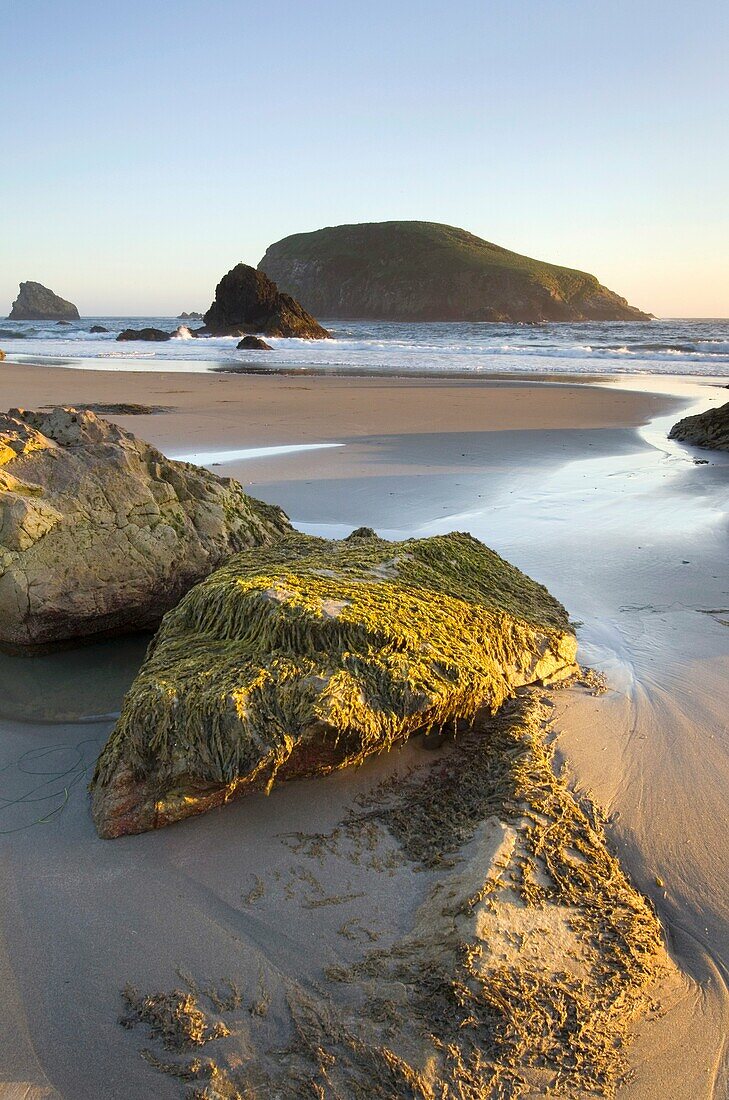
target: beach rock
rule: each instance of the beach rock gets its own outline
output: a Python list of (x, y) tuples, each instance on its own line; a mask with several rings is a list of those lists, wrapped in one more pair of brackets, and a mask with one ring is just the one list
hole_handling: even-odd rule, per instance
[(708, 410), (702, 413), (684, 418), (676, 423), (670, 430), (669, 438), (674, 439), (700, 447), (722, 450), (729, 450), (729, 402), (718, 408)]
[(478, 321), (521, 322), (607, 320), (649, 320), (651, 316), (634, 307), (622, 297), (602, 286), (594, 275), (532, 259), (486, 241), (465, 230), (443, 224), (415, 221), (395, 221), (338, 226), (290, 236), (270, 246), (258, 267), (317, 316), (398, 321)]
[(92, 325), (89, 331), (94, 334), (101, 333), (107, 333), (109, 330), (103, 326), (97, 325)]
[(79, 313), (76, 306), (60, 297), (40, 283), (30, 281), (20, 283), (20, 292), (13, 305), (8, 320), (79, 320)]
[(160, 342), (172, 339), (172, 334), (156, 328), (149, 327), (140, 330), (128, 329), (121, 331), (117, 337), (117, 341), (143, 341)]
[(282, 510), (247, 497), (238, 483), (189, 464), (169, 460), (152, 446), (90, 412), (63, 407), (39, 412), (13, 410), (0, 416), (0, 644), (13, 647), (32, 647), (96, 635), (154, 628), (186, 591), (241, 548), (272, 542), (290, 527)]
[(280, 293), (275, 283), (263, 273), (248, 265), (240, 263), (225, 275), (216, 288), (215, 300), (204, 317), (204, 332), (209, 335), (231, 335), (242, 336), (249, 333), (272, 336), (317, 339), (328, 338), (329, 333), (289, 295)]
[(124, 702), (121, 716), (98, 760), (93, 783), (93, 817), (100, 836), (113, 837), (159, 827), (219, 805), (238, 795), (295, 777), (323, 775), (393, 746), (415, 734), (453, 728), (458, 719), (469, 721), (484, 707), (493, 712), (521, 685), (564, 678), (575, 671), (576, 640), (564, 609), (546, 590), (466, 533), (390, 544), (364, 529), (339, 543), (293, 533), (272, 547), (240, 553), (191, 591), (165, 619)]
[(237, 350), (273, 350), (272, 346), (259, 337), (249, 335), (243, 338), (237, 345)]

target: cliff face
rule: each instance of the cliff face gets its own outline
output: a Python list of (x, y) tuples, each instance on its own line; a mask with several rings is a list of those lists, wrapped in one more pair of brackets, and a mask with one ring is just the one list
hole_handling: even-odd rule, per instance
[(20, 292), (12, 307), (8, 320), (79, 320), (79, 313), (77, 307), (72, 303), (60, 297), (47, 288), (36, 282), (29, 281), (20, 283)]
[(485, 241), (461, 229), (429, 222), (385, 222), (338, 226), (288, 237), (270, 246), (258, 266), (284, 290), (297, 298), (307, 309), (320, 316), (405, 321), (568, 321), (647, 320), (651, 317), (605, 287), (593, 275), (531, 259)]

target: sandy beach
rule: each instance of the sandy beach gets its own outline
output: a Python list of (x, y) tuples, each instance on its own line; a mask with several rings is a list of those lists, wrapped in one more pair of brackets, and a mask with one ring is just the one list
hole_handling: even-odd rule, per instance
[[(588, 792), (606, 814), (608, 839), (635, 885), (656, 905), (673, 963), (655, 994), (655, 1008), (638, 1026), (628, 1056), (633, 1072), (618, 1088), (619, 1100), (720, 1100), (727, 1095), (726, 1023), (729, 1006), (729, 873), (726, 795), (729, 779), (726, 704), (729, 599), (727, 521), (728, 457), (667, 443), (667, 428), (688, 409), (725, 400), (726, 392), (704, 380), (567, 381), (105, 372), (4, 363), (0, 375), (1, 407), (145, 405), (142, 414), (103, 413), (165, 452), (239, 479), (249, 493), (282, 506), (304, 531), (337, 537), (362, 524), (392, 538), (468, 530), (548, 587), (579, 623), (580, 660), (608, 674), (609, 690), (599, 697), (578, 685), (551, 695), (551, 734), (576, 792)], [(323, 780), (298, 781), (156, 833), (109, 842), (97, 839), (88, 811), (87, 774), (143, 656), (147, 637), (109, 641), (32, 659), (0, 655), (0, 855), (6, 887), (0, 899), (0, 1096), (25, 1099), (179, 1098), (182, 1084), (140, 1056), (142, 1032), (119, 1027), (122, 988), (171, 989), (183, 980), (220, 985), (229, 979), (254, 992), (249, 1029), (237, 1039), (237, 1065), (285, 1041), (285, 989), (321, 990), (328, 967), (353, 967), (368, 948), (404, 937), (427, 900), (436, 873), (398, 862), (392, 837), (341, 845), (331, 840), (353, 807), (384, 780), (423, 766), (428, 753), (414, 745)], [(41, 786), (51, 775), (54, 797), (40, 804)]]

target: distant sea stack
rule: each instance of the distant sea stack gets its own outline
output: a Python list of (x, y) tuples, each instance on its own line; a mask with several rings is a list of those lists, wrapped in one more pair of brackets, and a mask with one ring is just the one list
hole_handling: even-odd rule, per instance
[(225, 275), (216, 288), (215, 300), (204, 316), (204, 328), (197, 331), (203, 335), (228, 335), (243, 336), (250, 334), (277, 337), (296, 337), (308, 339), (325, 339), (330, 335), (292, 296), (280, 292), (275, 284), (266, 274), (240, 262)]
[(60, 297), (40, 283), (29, 281), (20, 283), (20, 291), (8, 317), (9, 320), (79, 320), (79, 313), (77, 307), (72, 303)]
[(322, 317), (399, 321), (489, 321), (502, 322), (650, 320), (650, 315), (630, 305), (626, 300), (605, 287), (591, 274), (542, 262), (504, 249), (461, 229), (437, 223), (413, 221), (396, 221), (338, 226), (290, 236), (270, 246), (258, 266), (284, 290), (298, 298), (307, 309)]

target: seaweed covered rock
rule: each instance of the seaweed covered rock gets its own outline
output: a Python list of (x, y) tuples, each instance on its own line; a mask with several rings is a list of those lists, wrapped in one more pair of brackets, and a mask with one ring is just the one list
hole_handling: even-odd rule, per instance
[(686, 417), (676, 423), (672, 428), (668, 437), (700, 447), (722, 450), (729, 450), (729, 402), (718, 408), (711, 409), (699, 414)]
[(269, 789), (276, 780), (329, 773), (419, 733), (442, 729), (473, 718), (484, 706), (494, 713), (515, 688), (528, 683), (563, 678), (575, 670), (576, 642), (563, 607), (544, 589), (469, 535), (457, 534), (399, 543), (385, 542), (364, 529), (340, 543), (294, 534), (267, 549), (240, 553), (195, 588), (166, 617), (126, 698), (119, 721), (98, 761), (93, 784), (93, 816), (100, 836), (112, 837), (162, 826), (213, 807), (252, 789)]
[(40, 413), (15, 409), (0, 416), (0, 644), (19, 647), (43, 645), (97, 634), (154, 628), (187, 590), (244, 547), (271, 543), (290, 527), (281, 509), (248, 498), (238, 483), (185, 463), (171, 461), (147, 443), (89, 411), (59, 408)]
[(290, 295), (281, 293), (275, 283), (265, 273), (240, 262), (224, 276), (216, 287), (215, 300), (204, 316), (205, 326), (202, 334), (243, 336), (250, 333), (278, 337), (295, 337), (309, 339), (326, 339), (330, 334)]

